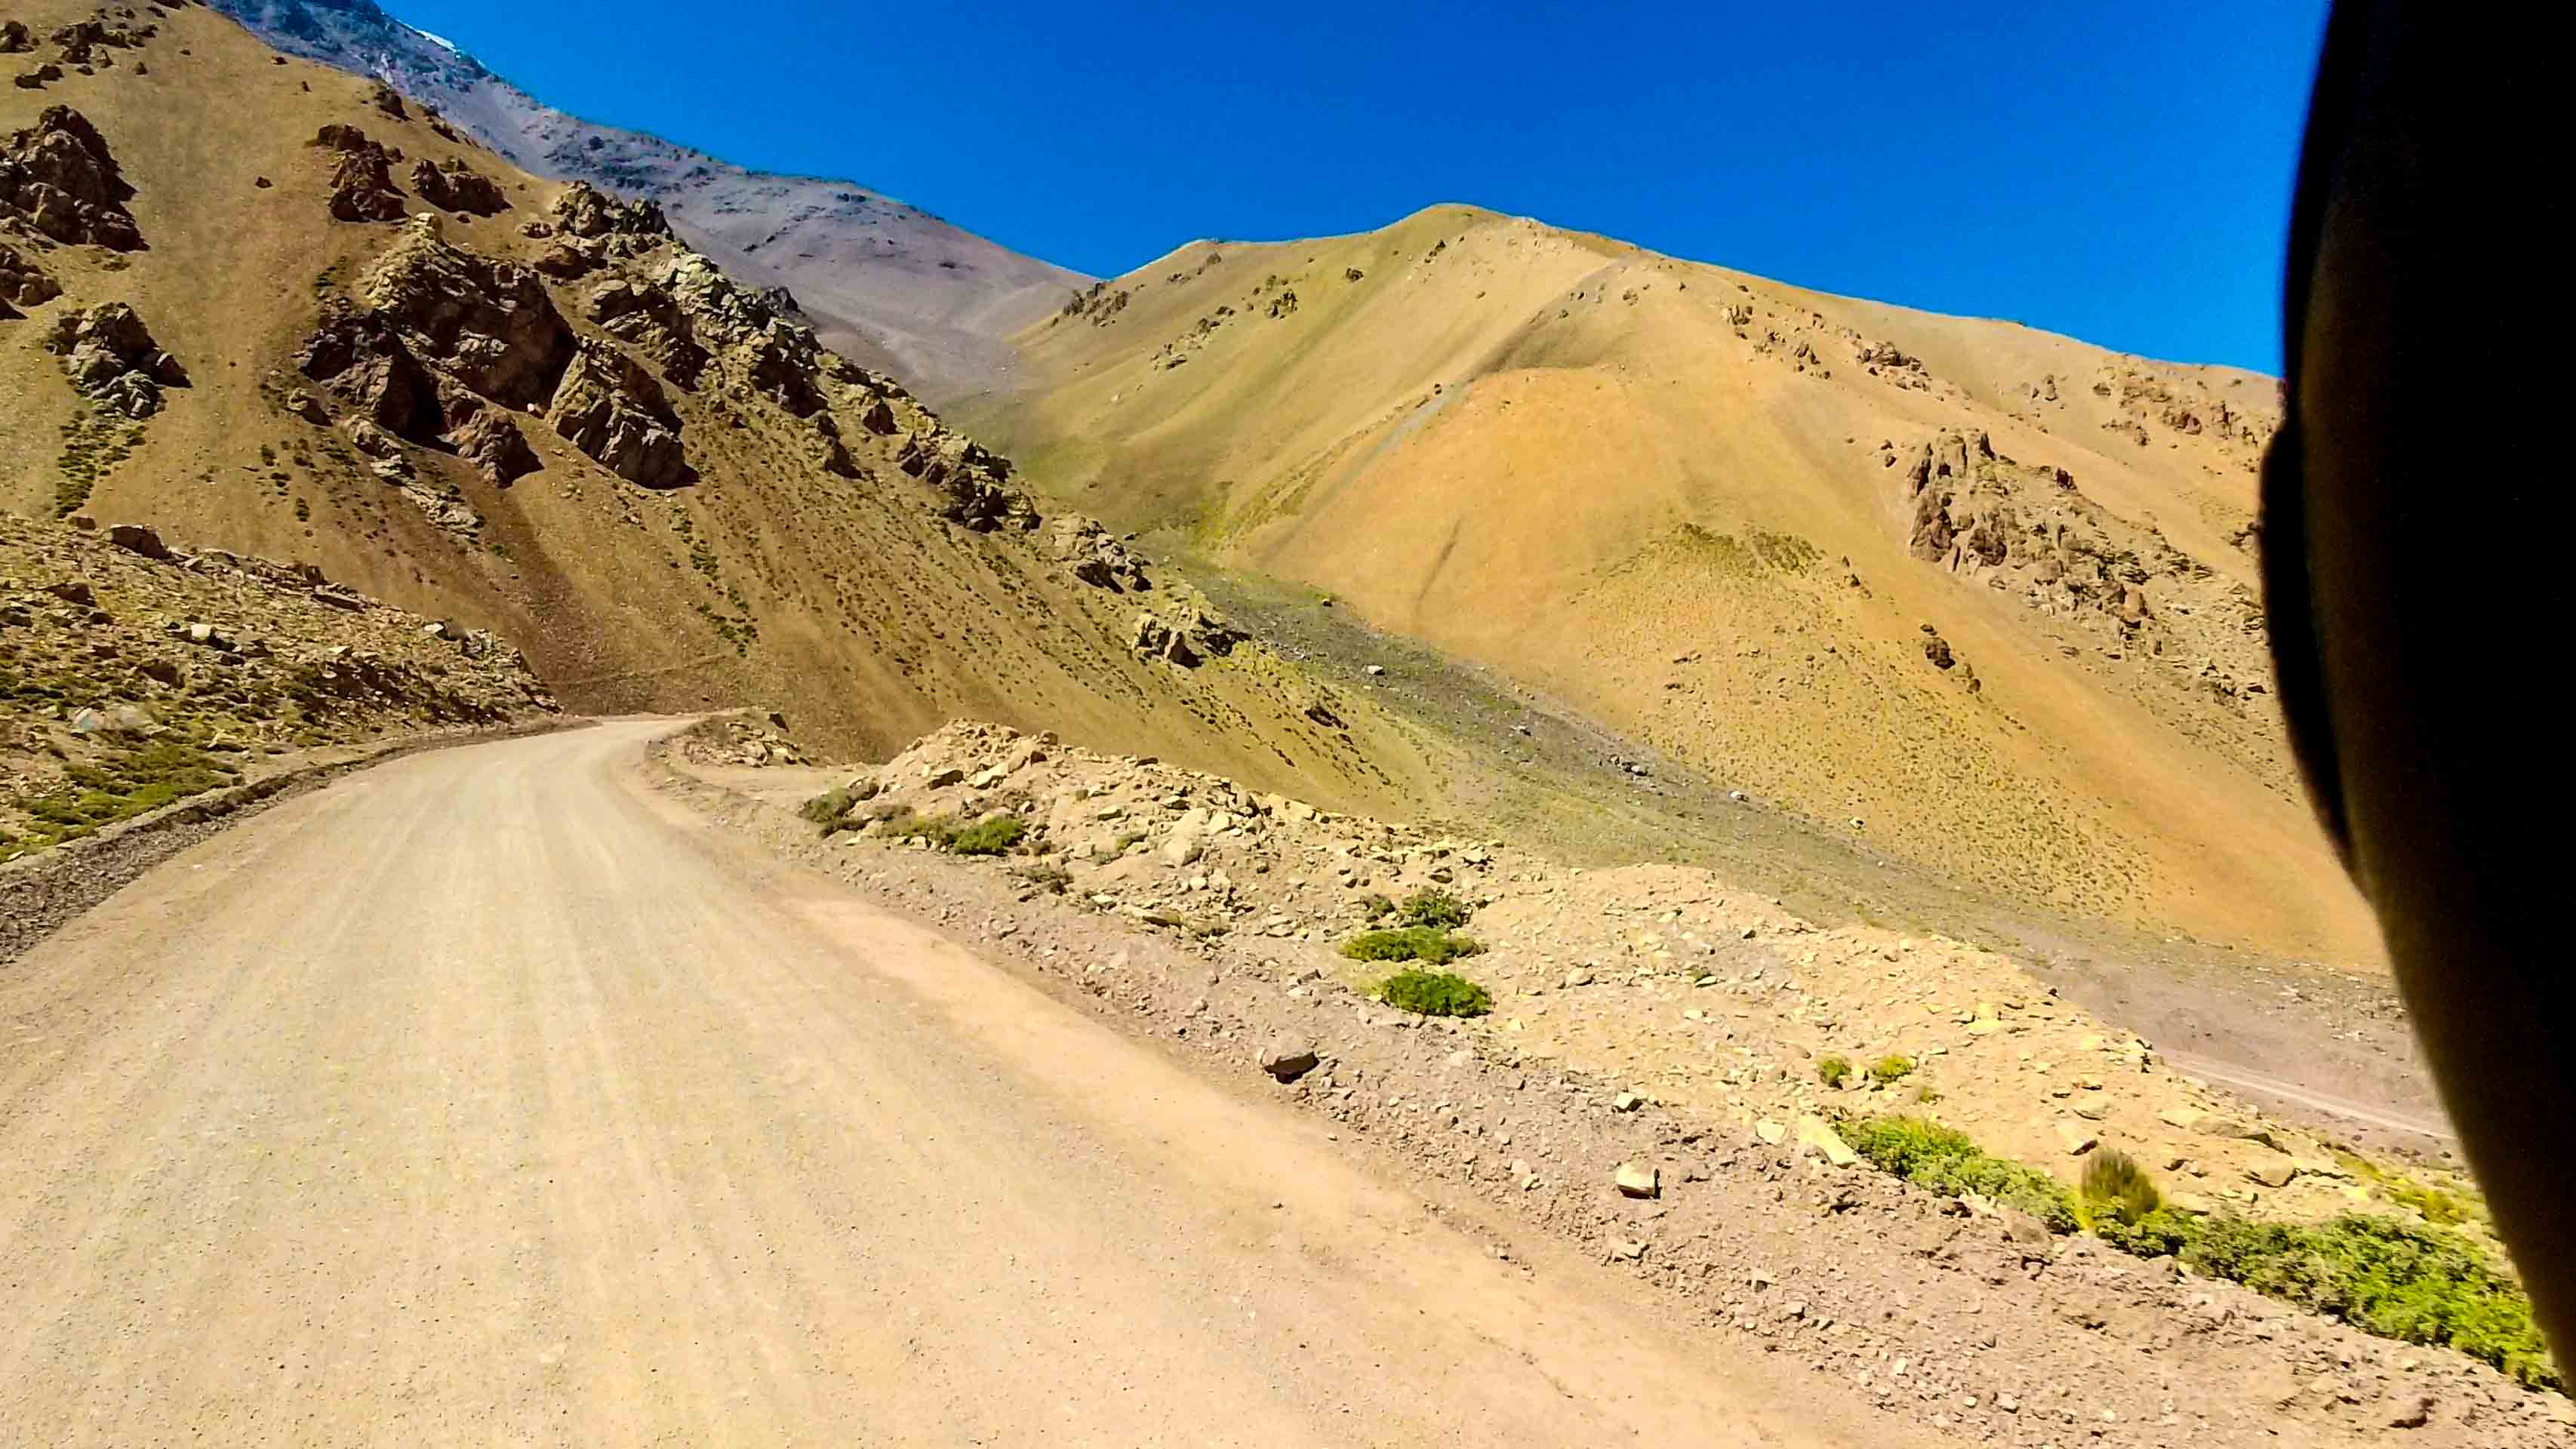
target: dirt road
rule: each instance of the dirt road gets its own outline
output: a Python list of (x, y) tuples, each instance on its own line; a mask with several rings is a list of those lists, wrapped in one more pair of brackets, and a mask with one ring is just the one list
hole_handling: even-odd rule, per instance
[(1861, 1411), (1651, 1321), (1585, 1264), (1447, 1225), (1257, 1090), (1212, 1082), (1038, 989), (817, 879), (747, 856), (644, 789), (634, 768), (658, 723), (621, 724), (409, 757), (288, 804), (175, 858), (0, 975), (0, 1443), (1595, 1444), (1628, 1440), (1819, 1445), (1857, 1441)]

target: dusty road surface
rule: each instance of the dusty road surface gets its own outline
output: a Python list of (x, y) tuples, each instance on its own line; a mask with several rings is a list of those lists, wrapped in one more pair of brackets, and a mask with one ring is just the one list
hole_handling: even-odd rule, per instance
[(1841, 1444), (1859, 1439), (1858, 1409), (1623, 1306), (1591, 1265), (1451, 1227), (1247, 1083), (1213, 1082), (954, 946), (813, 878), (747, 855), (644, 787), (636, 767), (661, 722), (627, 723), (408, 757), (283, 806), (178, 856), (0, 973), (0, 1420), (5, 1444)]

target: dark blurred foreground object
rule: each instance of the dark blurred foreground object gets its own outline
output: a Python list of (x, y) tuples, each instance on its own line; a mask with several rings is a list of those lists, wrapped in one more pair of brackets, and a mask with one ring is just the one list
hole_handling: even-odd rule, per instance
[(2541, 100), (2556, 56), (2471, 6), (2342, 0), (2328, 23), (2294, 202), (2287, 304), (2285, 421), (2265, 465), (2262, 530), (2266, 598), (2283, 710), (2319, 811), (2380, 920), (2409, 1009), (2495, 1219), (2561, 1357), (2576, 1350), (2576, 955), (2576, 864), (2567, 845), (2573, 671), (2563, 653), (2576, 539), (2563, 320), (2570, 248), (2554, 217), (2564, 205), (2566, 107)]

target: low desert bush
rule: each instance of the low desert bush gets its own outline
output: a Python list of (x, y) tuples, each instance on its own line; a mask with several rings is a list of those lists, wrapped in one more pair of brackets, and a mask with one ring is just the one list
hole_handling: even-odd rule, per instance
[(1891, 1084), (1914, 1072), (1916, 1065), (1915, 1060), (1900, 1054), (1891, 1054), (1881, 1058), (1869, 1066), (1869, 1075), (1880, 1084)]
[(1849, 1077), (1853, 1067), (1847, 1058), (1837, 1055), (1821, 1058), (1816, 1065), (1818, 1079), (1826, 1086), (1839, 1088)]
[(1000, 855), (1006, 853), (1023, 839), (1028, 829), (1027, 822), (1016, 816), (999, 814), (953, 830), (947, 847), (956, 854), (982, 856)]
[(2087, 1223), (2098, 1230), (2106, 1221), (2134, 1227), (2163, 1206), (2162, 1195), (2149, 1173), (2126, 1152), (2107, 1148), (2097, 1151), (2087, 1160), (2081, 1183), (2081, 1198)]
[(1395, 961), (1414, 960), (1436, 965), (1480, 953), (1483, 945), (1471, 939), (1438, 928), (1414, 926), (1363, 932), (1341, 946), (1343, 955), (1360, 961)]
[(2489, 1363), (2528, 1386), (2565, 1389), (2565, 1379), (2547, 1351), (2522, 1286), (2473, 1240), (2445, 1228), (2353, 1213), (2321, 1223), (2258, 1222), (2234, 1215), (2202, 1216), (2166, 1206), (2148, 1175), (2123, 1154), (2107, 1150), (2088, 1165), (2081, 1199), (2045, 1172), (1984, 1153), (1967, 1135), (1924, 1119), (1892, 1114), (1843, 1122), (1840, 1134), (1866, 1161), (1909, 1181), (1949, 1195), (1974, 1192), (2037, 1217), (2057, 1233), (2072, 1232), (2086, 1219), (2101, 1241), (2141, 1257), (2173, 1256), (2190, 1269), (2338, 1319), (2367, 1332), (2405, 1342), (2448, 1347)]
[(1425, 1015), (1451, 1017), (1472, 1017), (1485, 1015), (1491, 1008), (1491, 997), (1484, 987), (1452, 973), (1408, 970), (1392, 975), (1379, 985), (1378, 995), (1390, 1005)]
[(2073, 1193), (2047, 1172), (1988, 1154), (1964, 1134), (1918, 1117), (1893, 1114), (1850, 1121), (1842, 1125), (1841, 1135), (1855, 1151), (1881, 1169), (1947, 1196), (1975, 1193), (2003, 1206), (2025, 1211), (2057, 1233), (2071, 1232), (2079, 1225)]
[(1470, 918), (1471, 908), (1454, 894), (1435, 888), (1424, 888), (1409, 896), (1398, 909), (1401, 921), (1406, 925), (1442, 929), (1452, 929), (1465, 925)]

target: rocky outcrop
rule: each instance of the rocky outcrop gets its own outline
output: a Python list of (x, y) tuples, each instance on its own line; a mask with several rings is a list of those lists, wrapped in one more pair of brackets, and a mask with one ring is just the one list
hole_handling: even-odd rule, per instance
[(0, 242), (0, 321), (21, 315), (15, 308), (40, 305), (60, 295), (60, 287), (34, 260), (4, 242)]
[(397, 435), (423, 442), (434, 436), (445, 422), (436, 379), (407, 345), (390, 318), (380, 313), (358, 310), (336, 300), (325, 312), (320, 327), (303, 343), (295, 358), (300, 373), (321, 384), (355, 411), (357, 416)]
[(673, 257), (654, 280), (654, 287), (668, 296), (698, 346), (729, 354), (734, 368), (748, 385), (799, 418), (809, 418), (828, 405), (820, 383), (837, 359), (824, 350), (813, 331), (782, 316), (768, 295), (738, 284), (702, 255), (684, 251)]
[(157, 26), (148, 24), (140, 26), (112, 24), (102, 17), (61, 25), (47, 35), (47, 39), (59, 48), (58, 60), (64, 65), (84, 69), (115, 64), (109, 51), (135, 48), (158, 33)]
[(369, 105), (389, 118), (400, 121), (410, 119), (405, 101), (401, 94), (382, 81), (378, 81), (372, 86), (368, 99)]
[[(2015, 597), (2044, 615), (2079, 626), (2094, 636), (2094, 653), (2105, 660), (2149, 659), (2186, 676), (2192, 689), (2236, 706), (2245, 695), (2263, 692), (2266, 654), (2261, 611), (2251, 592), (2171, 545), (2155, 527), (2123, 519), (2085, 497), (2068, 471), (2047, 465), (2025, 465), (1998, 453), (1984, 432), (1943, 432), (1905, 458), (1890, 444), (1882, 444), (1882, 463), (1893, 470), (1902, 462), (1911, 511), (1909, 550), (1915, 557)], [(1935, 634), (1925, 640), (1925, 657), (1938, 668), (1954, 651)], [(1978, 687), (1965, 659), (1954, 659), (1957, 676)], [(2069, 657), (2085, 652), (2074, 644), (2060, 644)]]
[(972, 440), (943, 429), (909, 436), (895, 461), (901, 470), (943, 492), (947, 501), (941, 516), (979, 533), (1010, 527), (1024, 531), (1036, 528), (1040, 520), (1026, 499), (1005, 486), (1012, 468), (1010, 460), (992, 453)]
[(467, 417), (448, 432), (448, 440), (459, 455), (495, 486), (505, 486), (544, 466), (509, 413), (496, 408), (473, 408)]
[(1095, 282), (1088, 290), (1074, 294), (1051, 322), (1070, 317), (1085, 317), (1095, 326), (1105, 326), (1127, 307), (1131, 299), (1129, 289), (1110, 290), (1106, 281)]
[(71, 311), (60, 318), (46, 346), (60, 357), (76, 389), (109, 410), (138, 420), (160, 411), (163, 387), (187, 387), (189, 377), (178, 361), (159, 346), (133, 308), (123, 303), (108, 303), (82, 311)]
[(1202, 608), (1193, 608), (1172, 623), (1151, 613), (1140, 613), (1134, 622), (1130, 645), (1140, 657), (1162, 660), (1182, 668), (1195, 668), (1209, 657), (1223, 657), (1250, 637)]
[(403, 158), (401, 154), (369, 139), (358, 127), (335, 123), (323, 126), (311, 144), (334, 153), (329, 209), (335, 220), (364, 223), (398, 221), (408, 214), (405, 197), (393, 184), (392, 166)]
[(1066, 566), (1069, 573), (1086, 584), (1118, 593), (1149, 590), (1153, 587), (1141, 561), (1098, 521), (1073, 514), (1058, 514), (1048, 522), (1042, 543), (1049, 555)]
[(536, 272), (509, 261), (486, 257), (446, 244), (433, 218), (424, 217), (406, 228), (399, 240), (362, 273), (354, 289), (361, 300), (401, 328), (414, 354), (433, 361), (471, 392), (513, 408), (537, 407), (552, 398), (573, 352), (573, 334)]
[(603, 283), (591, 293), (582, 310), (585, 317), (618, 338), (635, 343), (675, 386), (694, 391), (711, 358), (709, 352), (695, 341), (677, 300), (667, 290), (617, 277)]
[(654, 243), (671, 240), (672, 234), (660, 206), (648, 200), (626, 201), (603, 192), (583, 182), (575, 181), (556, 199), (551, 209), (560, 232), (581, 238), (640, 237)]
[(146, 243), (125, 204), (134, 195), (99, 132), (78, 111), (55, 105), (43, 111), (36, 126), (13, 133), (0, 151), (0, 219), (12, 219), (57, 243), (96, 245), (117, 251), (141, 250)]
[(424, 157), (413, 164), (409, 176), (414, 192), (425, 202), (447, 212), (489, 217), (511, 208), (498, 183), (470, 168), (462, 160), (451, 158), (434, 164)]
[(679, 488), (695, 481), (696, 471), (688, 464), (679, 435), (679, 423), (657, 381), (639, 364), (612, 346), (585, 339), (581, 342), (547, 413), (555, 430), (585, 454), (622, 478), (648, 488)]
[(12, 19), (0, 22), (0, 54), (12, 54), (29, 52), (35, 47), (32, 33), (23, 21)]

